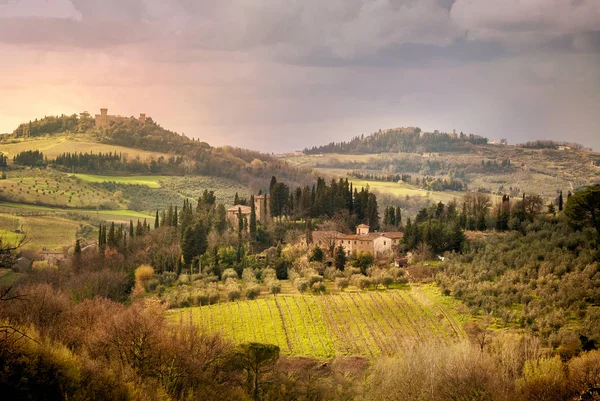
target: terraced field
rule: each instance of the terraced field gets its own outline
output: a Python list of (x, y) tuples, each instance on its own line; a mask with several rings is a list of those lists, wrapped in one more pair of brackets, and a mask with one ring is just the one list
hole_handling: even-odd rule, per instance
[(169, 312), (169, 318), (175, 321), (192, 322), (209, 331), (217, 331), (237, 343), (253, 341), (278, 345), (285, 355), (327, 357), (356, 355), (371, 357), (378, 355), (396, 355), (416, 343), (450, 343), (465, 337), (461, 326), (450, 310), (440, 303), (426, 291), (416, 288), (408, 290), (346, 292), (334, 295), (289, 295), (223, 303), (208, 306), (188, 308)]

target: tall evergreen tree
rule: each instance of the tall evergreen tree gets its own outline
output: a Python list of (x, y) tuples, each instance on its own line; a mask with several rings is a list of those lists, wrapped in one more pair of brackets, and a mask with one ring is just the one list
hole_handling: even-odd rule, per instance
[(250, 205), (251, 209), (250, 218), (249, 228), (250, 236), (251, 240), (254, 240), (256, 237), (257, 228), (256, 215), (255, 204), (254, 195), (251, 195), (250, 200)]
[(343, 247), (342, 245), (338, 245), (335, 251), (334, 264), (337, 269), (341, 271), (344, 271), (347, 258), (346, 256), (346, 252)]
[(115, 248), (117, 245), (117, 241), (115, 227), (114, 222), (111, 222), (110, 228), (107, 237), (107, 245), (112, 248)]
[(134, 227), (133, 222), (130, 218), (129, 232), (129, 236), (130, 238), (134, 238), (135, 234), (134, 231)]
[(559, 194), (558, 203), (558, 207), (559, 211), (563, 211), (564, 203), (563, 195), (563, 191), (561, 190)]
[(154, 226), (155, 229), (159, 227), (160, 222), (159, 221), (159, 212), (157, 208), (156, 212)]

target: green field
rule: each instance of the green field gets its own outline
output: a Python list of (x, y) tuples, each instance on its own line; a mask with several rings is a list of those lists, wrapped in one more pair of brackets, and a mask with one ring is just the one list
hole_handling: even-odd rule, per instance
[(85, 182), (95, 183), (110, 182), (114, 182), (120, 184), (139, 185), (143, 185), (147, 186), (151, 188), (161, 188), (159, 181), (163, 180), (167, 178), (166, 176), (126, 176), (118, 175), (114, 176), (104, 175), (80, 174), (73, 174), (73, 176)]
[(414, 288), (401, 290), (346, 292), (330, 295), (284, 295), (198, 307), (186, 308), (167, 312), (173, 322), (192, 322), (209, 331), (219, 332), (236, 343), (253, 342), (277, 344), (285, 355), (321, 357), (395, 355), (402, 354), (402, 350), (419, 343), (441, 343), (448, 344), (463, 338), (465, 334), (455, 316), (428, 291)]
[(355, 188), (368, 187), (373, 191), (383, 194), (388, 194), (393, 196), (402, 197), (408, 196), (413, 197), (421, 197), (428, 198), (436, 202), (442, 201), (442, 202), (447, 203), (454, 199), (461, 199), (464, 193), (458, 192), (447, 192), (429, 191), (423, 190), (409, 184), (384, 181), (379, 181), (361, 180), (352, 178), (350, 180)]
[(168, 154), (164, 153), (147, 151), (120, 146), (100, 143), (89, 140), (83, 136), (77, 135), (68, 136), (66, 135), (54, 136), (31, 139), (21, 139), (16, 141), (16, 143), (0, 143), (1, 151), (9, 156), (9, 161), (18, 153), (29, 150), (38, 150), (44, 153), (44, 156), (52, 159), (66, 152), (92, 153), (110, 153), (119, 153), (123, 156), (131, 160), (139, 157), (142, 160), (157, 159), (161, 156), (168, 157)]

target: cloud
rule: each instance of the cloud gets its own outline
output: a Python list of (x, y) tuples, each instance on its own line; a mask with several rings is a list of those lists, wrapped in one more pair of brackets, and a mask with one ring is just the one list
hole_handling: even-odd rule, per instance
[(452, 7), (450, 15), (453, 21), (463, 29), (467, 31), (467, 37), (471, 40), (494, 40), (516, 48), (525, 45), (538, 45), (550, 42), (555, 42), (562, 37), (568, 37), (572, 41), (581, 41), (580, 36), (585, 37), (591, 32), (600, 32), (600, 2), (596, 0), (575, 0), (571, 1), (559, 0), (506, 0), (491, 2), (487, 0), (457, 0)]

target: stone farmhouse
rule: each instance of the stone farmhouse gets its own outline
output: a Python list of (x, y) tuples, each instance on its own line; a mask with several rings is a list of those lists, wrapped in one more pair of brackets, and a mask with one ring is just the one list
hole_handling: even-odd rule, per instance
[[(100, 114), (95, 114), (95, 123), (96, 127), (108, 127), (111, 122), (124, 122), (132, 120), (130, 117), (125, 117), (114, 115), (108, 115), (108, 108), (100, 108)], [(146, 114), (142, 113), (139, 118), (140, 123), (144, 123), (146, 120)]]
[(369, 252), (376, 257), (380, 257), (393, 251), (393, 245), (398, 245), (403, 237), (403, 232), (370, 232), (370, 226), (363, 224), (356, 227), (356, 234), (346, 234), (336, 231), (313, 231), (312, 238), (314, 244), (326, 250), (330, 249), (333, 245), (336, 247), (340, 245), (344, 248), (347, 254), (350, 255), (354, 252)]
[(227, 220), (232, 227), (237, 228), (239, 224), (239, 219), (247, 219), (248, 223), (249, 224), (252, 207), (254, 207), (257, 222), (265, 225), (270, 217), (270, 207), (269, 205), (270, 195), (259, 195), (254, 197), (254, 205), (249, 206), (243, 205), (237, 205), (230, 207), (227, 211)]

